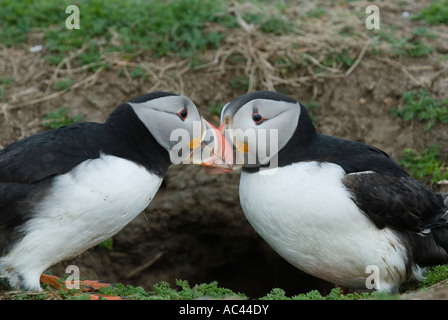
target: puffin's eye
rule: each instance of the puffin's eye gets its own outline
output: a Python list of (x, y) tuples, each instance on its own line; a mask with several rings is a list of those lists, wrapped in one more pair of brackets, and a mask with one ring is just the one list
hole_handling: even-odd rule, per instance
[(258, 112), (254, 112), (252, 115), (252, 118), (255, 123), (255, 124), (259, 125), (260, 124), (265, 120)]
[(180, 117), (180, 119), (183, 121), (187, 118), (188, 114), (188, 110), (185, 106), (181, 111), (176, 114)]

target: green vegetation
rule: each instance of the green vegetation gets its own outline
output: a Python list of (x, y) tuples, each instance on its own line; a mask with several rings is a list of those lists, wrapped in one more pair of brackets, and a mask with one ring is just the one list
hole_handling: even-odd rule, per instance
[(316, 290), (313, 290), (307, 293), (303, 294), (296, 295), (291, 297), (287, 297), (284, 290), (277, 288), (272, 289), (270, 293), (265, 296), (260, 298), (260, 300), (355, 300), (378, 299), (386, 299), (394, 297), (386, 293), (374, 291), (372, 292), (355, 293), (343, 294), (341, 288), (337, 287), (337, 288), (332, 289), (330, 293), (326, 296), (322, 296), (320, 292)]
[(320, 18), (324, 16), (327, 12), (326, 9), (318, 7), (317, 8), (309, 9), (311, 10), (307, 11), (306, 15), (310, 17), (316, 18)]
[(139, 65), (137, 65), (131, 72), (131, 74), (130, 74), (132, 78), (137, 78), (146, 79), (148, 75), (148, 73), (144, 68)]
[(232, 88), (243, 91), (243, 92), (248, 90), (249, 84), (249, 78), (247, 75), (243, 75), (239, 77), (236, 77), (230, 80), (229, 83)]
[(233, 292), (232, 290), (219, 287), (217, 282), (213, 282), (208, 284), (205, 283), (191, 287), (187, 281), (183, 280), (176, 280), (176, 284), (179, 288), (172, 288), (167, 282), (163, 282), (153, 285), (154, 290), (146, 293), (142, 287), (124, 286), (125, 285), (118, 284), (113, 287), (101, 288), (99, 293), (109, 295), (122, 296), (132, 300), (189, 300), (199, 298), (205, 296), (212, 299), (234, 298), (237, 299), (247, 299), (247, 297), (243, 294)]
[(72, 84), (73, 84), (73, 80), (69, 78), (65, 78), (67, 79), (60, 80), (56, 80), (54, 84), (54, 88), (59, 91), (62, 90), (69, 91)]
[(347, 50), (343, 50), (340, 52), (332, 52), (323, 59), (322, 64), (326, 66), (334, 68), (340, 65), (347, 67), (349, 67), (355, 62), (356, 58), (356, 57), (352, 56), (350, 52)]
[(4, 86), (8, 86), (13, 84), (14, 83), (14, 79), (11, 77), (0, 77), (0, 98), (1, 100), (3, 96)]
[(432, 183), (436, 183), (441, 180), (448, 179), (448, 166), (444, 163), (438, 158), (439, 154), (439, 145), (436, 145), (426, 149), (420, 154), (416, 150), (412, 149), (408, 149), (404, 150), (403, 154), (403, 158), (398, 161), (399, 164), (408, 170), (409, 174), (418, 179), (429, 178)]
[(371, 31), (370, 33), (373, 39), (373, 43), (371, 53), (373, 55), (382, 55), (384, 52), (384, 44), (387, 44), (390, 48), (390, 55), (394, 57), (401, 56), (408, 56), (414, 58), (426, 56), (433, 52), (433, 46), (426, 42), (426, 39), (434, 39), (434, 34), (423, 28), (416, 28), (413, 32), (412, 36), (396, 36), (394, 32), (394, 28), (386, 26), (379, 30)]
[(111, 251), (113, 250), (113, 238), (109, 238), (98, 244), (97, 247), (100, 248), (105, 249)]
[[(258, 28), (263, 32), (268, 33), (272, 33), (278, 35), (285, 34), (293, 32), (296, 25), (295, 23), (280, 16), (275, 16), (269, 15), (265, 13), (250, 13), (243, 15), (243, 19), (248, 23), (254, 25)], [(231, 26), (235, 27), (237, 26), (236, 22)]]
[(222, 109), (224, 106), (223, 104), (212, 102), (214, 101), (209, 101), (209, 110), (211, 114), (218, 116), (220, 116)]
[(43, 117), (42, 125), (45, 127), (53, 129), (54, 128), (58, 128), (69, 124), (78, 122), (82, 121), (83, 116), (81, 115), (68, 116), (67, 111), (65, 106), (61, 106), (60, 110), (48, 112), (46, 116)]
[(426, 272), (422, 281), (422, 287), (425, 288), (433, 285), (437, 283), (445, 280), (448, 279), (448, 265), (439, 265), (431, 268)]
[(424, 9), (419, 13), (411, 18), (415, 20), (423, 19), (428, 23), (432, 25), (447, 24), (448, 26), (448, 0), (442, 1), (436, 1), (432, 2), (428, 9)]
[(308, 102), (304, 102), (303, 104), (306, 108), (311, 119), (312, 119), (313, 123), (316, 123), (317, 119), (316, 115), (313, 112), (315, 109), (320, 108), (320, 104), (313, 99), (315, 98), (311, 98)]
[(408, 91), (403, 95), (404, 105), (402, 108), (392, 108), (390, 111), (395, 117), (400, 116), (406, 121), (410, 121), (416, 117), (420, 121), (426, 123), (425, 130), (429, 130), (432, 126), (438, 122), (444, 124), (448, 123), (448, 99), (437, 100), (429, 96), (428, 92), (424, 90), (419, 90), (418, 92)]
[[(162, 56), (175, 53), (183, 57), (193, 56), (197, 50), (217, 47), (225, 34), (207, 29), (206, 23), (229, 19), (218, 14), (226, 9), (220, 1), (206, 0), (184, 0), (165, 2), (153, 0), (149, 1), (137, 0), (114, 1), (82, 0), (76, 2), (80, 10), (80, 29), (67, 30), (64, 23), (69, 15), (65, 13), (65, 9), (72, 1), (26, 0), (22, 1), (4, 0), (0, 12), (0, 20), (3, 24), (0, 34), (2, 44), (10, 46), (22, 43), (26, 40), (27, 33), (33, 30), (43, 31), (46, 45), (50, 52), (49, 61), (58, 62), (67, 53), (81, 48), (83, 44), (88, 44), (88, 49), (81, 55), (79, 60), (81, 64), (87, 64), (100, 58), (100, 46), (104, 46), (104, 39), (107, 45), (101, 48), (105, 52), (115, 51), (134, 52), (140, 49), (147, 50), (154, 56)], [(115, 35), (115, 42), (110, 41)]]
[[(154, 285), (152, 291), (146, 291), (140, 286), (135, 287), (130, 285), (116, 284), (113, 286), (102, 288), (96, 293), (101, 295), (118, 296), (130, 300), (189, 300), (201, 298), (212, 299), (224, 299), (243, 300), (254, 299), (248, 297), (242, 293), (236, 293), (230, 289), (219, 287), (217, 282), (205, 283), (197, 285), (191, 286), (188, 281), (182, 280), (176, 280), (175, 283), (177, 287), (173, 288), (166, 282), (163, 281)], [(288, 297), (283, 289), (277, 288), (273, 288), (270, 292), (255, 300), (372, 300), (385, 299), (390, 300), (399, 298), (399, 295), (391, 295), (387, 293), (374, 291), (368, 292), (357, 292), (344, 294), (341, 288), (337, 287), (330, 291), (329, 295), (322, 295), (318, 290), (313, 290), (309, 292)], [(0, 278), (0, 296), (5, 292), (13, 293), (8, 297), (15, 300), (43, 300), (55, 295), (60, 299), (71, 300), (85, 300), (90, 299), (90, 295), (79, 290), (73, 289), (67, 290), (63, 288), (56, 290), (50, 289), (48, 285), (43, 285), (44, 292), (38, 293), (31, 293), (12, 290), (7, 280)], [(428, 269), (424, 275), (422, 282), (410, 287), (406, 290), (425, 290), (429, 287), (448, 278), (448, 265), (439, 265)], [(61, 284), (65, 279), (60, 279)]]

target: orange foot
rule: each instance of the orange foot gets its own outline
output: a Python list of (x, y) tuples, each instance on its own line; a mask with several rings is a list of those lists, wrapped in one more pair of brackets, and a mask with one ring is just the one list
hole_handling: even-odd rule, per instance
[[(40, 281), (42, 283), (48, 284), (58, 289), (68, 290), (67, 284), (72, 285), (70, 286), (78, 285), (78, 286), (82, 292), (93, 292), (98, 290), (103, 287), (109, 287), (111, 284), (102, 283), (98, 281), (84, 280), (86, 281), (75, 281), (71, 282), (63, 281), (58, 277), (45, 274), (41, 274)], [(118, 296), (109, 296), (101, 294), (90, 294), (90, 300), (125, 300)]]

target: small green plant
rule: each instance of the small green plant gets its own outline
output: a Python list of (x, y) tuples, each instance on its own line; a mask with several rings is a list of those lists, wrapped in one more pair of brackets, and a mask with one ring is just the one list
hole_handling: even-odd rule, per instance
[(317, 7), (317, 8), (310, 9), (310, 10), (306, 12), (306, 15), (310, 17), (317, 18), (319, 18), (323, 16), (327, 13), (326, 9)]
[(403, 95), (404, 105), (402, 108), (393, 108), (389, 111), (396, 117), (400, 115), (405, 121), (409, 121), (417, 117), (418, 120), (426, 123), (425, 130), (428, 130), (437, 122), (444, 124), (448, 123), (448, 99), (436, 100), (429, 96), (428, 92), (424, 90), (419, 90), (418, 92), (408, 91)]
[(139, 65), (137, 65), (131, 72), (131, 77), (134, 78), (146, 79), (148, 75), (147, 71)]
[(69, 78), (65, 78), (67, 79), (60, 80), (56, 80), (54, 84), (54, 88), (59, 91), (63, 90), (65, 91), (69, 91), (72, 84), (73, 84), (73, 80)]
[(433, 51), (433, 47), (430, 45), (425, 43), (419, 39), (415, 39), (411, 40), (407, 37), (403, 37), (398, 39), (394, 44), (393, 49), (393, 54), (400, 56), (409, 56), (413, 58), (417, 58), (425, 56), (429, 54)]
[(328, 295), (324, 296), (317, 290), (313, 290), (309, 292), (301, 294), (296, 295), (291, 297), (287, 297), (283, 289), (276, 288), (272, 289), (270, 293), (265, 296), (260, 298), (260, 300), (355, 300), (378, 299), (387, 299), (391, 297), (389, 294), (383, 293), (375, 291), (369, 292), (355, 293), (343, 294), (341, 288), (337, 287), (337, 288), (332, 289)]
[[(278, 2), (277, 5), (272, 6), (264, 6), (264, 12), (253, 12), (247, 13), (243, 15), (243, 19), (248, 23), (257, 27), (261, 31), (265, 33), (271, 33), (276, 35), (280, 35), (289, 33), (293, 32), (297, 26), (296, 21), (291, 20), (285, 17), (281, 14), (281, 8), (278, 8)], [(238, 25), (235, 20), (231, 27), (237, 27)]]
[(97, 245), (98, 248), (101, 248), (111, 251), (113, 250), (113, 240), (114, 239), (110, 238), (108, 239), (107, 239)]
[(441, 162), (438, 157), (439, 153), (439, 145), (435, 145), (431, 147), (426, 149), (420, 154), (416, 150), (412, 149), (405, 149), (403, 153), (403, 158), (397, 161), (399, 164), (408, 170), (409, 174), (418, 179), (429, 178), (432, 183), (436, 183), (440, 181), (448, 178), (448, 167), (445, 163)]
[(224, 106), (223, 104), (212, 102), (214, 101), (209, 101), (209, 110), (211, 114), (215, 115), (220, 116), (222, 110)]
[(244, 75), (243, 76), (237, 77), (234, 78), (229, 81), (230, 86), (235, 89), (245, 91), (245, 93), (248, 89), (249, 85), (249, 80), (248, 76)]
[(14, 82), (14, 78), (12, 77), (0, 77), (0, 83), (4, 85), (12, 85)]
[(320, 107), (320, 104), (313, 99), (315, 98), (311, 98), (308, 102), (304, 102), (304, 106), (305, 106), (309, 114), (311, 119), (312, 119), (313, 123), (316, 123), (317, 119), (317, 118), (313, 112), (313, 110), (314, 110)]
[(434, 25), (438, 25), (443, 23), (448, 25), (448, 0), (442, 1), (436, 1), (432, 2), (429, 8), (423, 10), (417, 14), (412, 17), (413, 20), (418, 20), (423, 19), (428, 23)]
[(293, 25), (291, 21), (286, 20), (279, 17), (270, 17), (261, 24), (259, 28), (262, 32), (275, 34), (278, 35), (286, 34), (293, 31)]
[(78, 122), (82, 121), (83, 116), (81, 115), (69, 116), (67, 113), (66, 107), (65, 106), (61, 106), (60, 110), (48, 112), (46, 116), (43, 117), (42, 125), (45, 127), (51, 128), (52, 129), (61, 127), (69, 124)]
[(383, 54), (384, 42), (388, 45), (389, 49), (388, 50), (390, 55), (395, 56), (409, 56), (413, 58), (417, 58), (425, 56), (429, 54), (434, 50), (433, 46), (425, 42), (422, 38), (433, 39), (430, 32), (426, 31), (422, 28), (416, 28), (413, 32), (413, 36), (411, 37), (403, 36), (405, 37), (396, 37), (391, 27), (373, 31), (372, 32), (373, 40), (376, 44), (372, 46), (371, 53), (373, 55), (379, 55)]
[(428, 39), (433, 39), (437, 38), (437, 33), (436, 33), (430, 29), (422, 27), (417, 27), (419, 28), (414, 29), (412, 33), (415, 36), (422, 36)]
[(332, 52), (323, 59), (322, 64), (326, 66), (335, 68), (339, 65), (346, 66), (344, 67), (349, 67), (353, 64), (356, 59), (356, 57), (352, 56), (350, 52), (347, 50), (343, 50), (340, 52)]
[(439, 265), (431, 268), (427, 270), (422, 281), (422, 286), (424, 287), (428, 287), (433, 285), (448, 278), (448, 265)]

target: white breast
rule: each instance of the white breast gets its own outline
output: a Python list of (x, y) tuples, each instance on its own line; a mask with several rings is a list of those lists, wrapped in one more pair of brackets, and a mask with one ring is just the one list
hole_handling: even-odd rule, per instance
[(113, 156), (103, 155), (100, 158), (86, 161), (80, 164), (70, 172), (55, 178), (48, 196), (38, 204), (34, 211), (34, 218), (30, 219), (23, 227), (26, 235), (20, 243), (10, 251), (8, 255), (0, 260), (0, 265), (12, 267), (23, 275), (40, 273), (50, 266), (62, 260), (74, 256), (114, 235), (146, 208), (156, 193), (162, 181), (160, 177), (147, 171), (145, 168), (127, 160)]
[(352, 200), (351, 195), (341, 182), (345, 172), (340, 166), (329, 163), (303, 162), (272, 170), (272, 175), (266, 169), (263, 174), (242, 172), (240, 184), (240, 201), (247, 219), (258, 233), (285, 259), (303, 271), (336, 284), (354, 288), (365, 288), (367, 278), (371, 272), (365, 270), (370, 266), (378, 266), (380, 280), (376, 284), (377, 288), (392, 291), (397, 289), (397, 285), (406, 279), (406, 250), (393, 231), (387, 228), (380, 230), (360, 211)]

